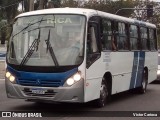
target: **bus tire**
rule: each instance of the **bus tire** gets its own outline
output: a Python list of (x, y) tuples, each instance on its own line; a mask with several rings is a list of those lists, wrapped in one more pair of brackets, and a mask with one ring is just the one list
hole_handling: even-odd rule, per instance
[(104, 77), (102, 80), (100, 92), (100, 98), (96, 100), (95, 99), (95, 103), (96, 107), (100, 107), (98, 108), (103, 107), (106, 105), (106, 104), (109, 97), (109, 91), (106, 79)]
[(138, 89), (138, 93), (142, 94), (146, 93), (148, 82), (148, 74), (146, 70), (144, 70), (142, 76), (142, 80), (141, 85)]

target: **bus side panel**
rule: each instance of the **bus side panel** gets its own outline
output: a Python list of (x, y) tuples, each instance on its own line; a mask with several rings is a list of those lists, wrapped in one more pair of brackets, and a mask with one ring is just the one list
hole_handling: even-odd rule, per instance
[(134, 53), (132, 52), (102, 52), (101, 54), (101, 58), (100, 58), (91, 65), (86, 71), (86, 77), (85, 96), (85, 102), (100, 98), (100, 90), (102, 78), (106, 72), (110, 72), (112, 75), (112, 94), (113, 94), (124, 91), (130, 89), (131, 79), (131, 75), (133, 63), (133, 59)]
[(100, 58), (92, 64), (87, 70), (86, 68), (86, 78), (85, 93), (85, 102), (92, 101), (90, 100), (98, 99), (100, 96), (100, 89), (101, 85), (102, 77), (104, 73), (104, 63), (103, 63), (101, 58)]
[(129, 90), (131, 85), (134, 84), (134, 81), (131, 80), (133, 67), (134, 52), (112, 52), (111, 57), (111, 62), (109, 66), (109, 69), (112, 73), (112, 94), (118, 93), (124, 91)]
[(148, 83), (153, 82), (151, 81), (156, 80), (157, 76), (158, 62), (158, 52), (157, 51), (155, 52), (146, 52), (146, 55), (145, 66), (148, 67)]
[(142, 79), (142, 75), (144, 67), (147, 66), (149, 70), (149, 79), (148, 77), (149, 83), (154, 80), (156, 79), (157, 63), (157, 53), (151, 52), (137, 51), (133, 51), (135, 52), (102, 52), (101, 54), (101, 58), (100, 58), (91, 65), (86, 71), (86, 85), (88, 86), (85, 86), (85, 101), (88, 101), (93, 100), (99, 98), (100, 94), (100, 89), (102, 78), (106, 72), (110, 72), (112, 75), (112, 87), (111, 94), (115, 94), (121, 92), (138, 87), (141, 85)]

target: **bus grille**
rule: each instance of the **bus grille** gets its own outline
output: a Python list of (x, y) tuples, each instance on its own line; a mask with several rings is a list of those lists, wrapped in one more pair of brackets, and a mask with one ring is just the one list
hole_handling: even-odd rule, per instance
[(29, 80), (25, 79), (26, 80), (22, 79), (18, 79), (18, 84), (25, 86), (34, 86), (49, 87), (57, 87), (61, 86), (62, 82), (61, 80), (47, 80), (33, 79), (27, 79)]
[(26, 89), (22, 90), (25, 95), (35, 97), (39, 97), (37, 96), (44, 97), (54, 97), (56, 93), (57, 92), (55, 92), (52, 90), (48, 90), (43, 94), (38, 94), (34, 93), (29, 89), (24, 88)]

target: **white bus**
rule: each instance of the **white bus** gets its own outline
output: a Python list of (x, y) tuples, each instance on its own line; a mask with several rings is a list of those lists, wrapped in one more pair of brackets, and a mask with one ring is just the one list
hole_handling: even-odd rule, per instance
[(157, 43), (156, 26), (152, 24), (123, 17), (95, 10), (78, 8), (56, 8), (52, 9), (48, 9), (29, 12), (18, 15), (15, 19), (12, 32), (8, 46), (6, 59), (7, 63), (5, 82), (6, 80), (6, 90), (8, 98), (15, 98), (26, 99), (32, 101), (46, 100), (56, 102), (77, 102), (81, 103), (95, 100), (95, 104), (100, 107), (104, 106), (111, 95), (132, 89), (138, 88), (139, 92), (144, 93), (146, 92), (147, 84), (156, 79), (157, 71), (157, 59), (158, 55), (157, 48)]

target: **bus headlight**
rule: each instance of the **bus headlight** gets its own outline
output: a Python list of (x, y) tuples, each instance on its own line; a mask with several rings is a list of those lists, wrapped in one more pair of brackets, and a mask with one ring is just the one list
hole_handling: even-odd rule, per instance
[(72, 85), (74, 84), (74, 79), (70, 78), (68, 79), (67, 80), (67, 85), (71, 86)]
[(79, 81), (81, 79), (81, 75), (78, 73), (76, 73), (73, 77), (73, 78), (75, 81)]
[(160, 70), (157, 70), (157, 74), (160, 75)]
[(79, 81), (79, 79), (80, 81), (82, 77), (81, 76), (80, 72), (77, 72), (77, 73), (72, 76), (73, 77), (68, 78), (66, 82), (68, 86), (70, 86)]
[(15, 82), (15, 77), (11, 75), (9, 78), (9, 79), (12, 83)]
[(13, 83), (15, 83), (15, 76), (10, 73), (11, 72), (6, 72), (6, 75), (5, 75), (8, 80)]
[(10, 72), (6, 72), (6, 76), (8, 79), (11, 75), (11, 73)]

